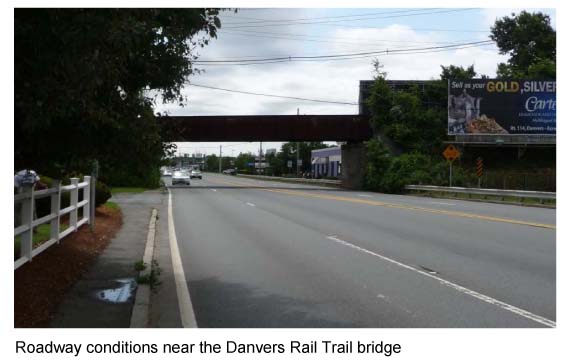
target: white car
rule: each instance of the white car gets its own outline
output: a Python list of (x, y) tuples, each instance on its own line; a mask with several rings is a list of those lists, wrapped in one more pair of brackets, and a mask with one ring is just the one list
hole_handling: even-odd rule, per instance
[(165, 169), (164, 171), (163, 169), (163, 174), (161, 174), (165, 177), (169, 177), (173, 175), (172, 174), (171, 170), (167, 169)]
[(181, 184), (190, 185), (190, 180), (191, 178), (189, 174), (185, 171), (175, 171), (172, 176), (172, 185)]
[(192, 169), (190, 173), (190, 177), (191, 179), (195, 178), (202, 179), (202, 175), (200, 170), (196, 169)]

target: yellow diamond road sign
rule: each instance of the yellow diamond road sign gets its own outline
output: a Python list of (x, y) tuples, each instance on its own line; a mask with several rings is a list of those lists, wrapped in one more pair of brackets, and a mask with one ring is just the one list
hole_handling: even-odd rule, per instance
[(449, 161), (451, 161), (451, 162), (460, 157), (460, 153), (458, 149), (453, 145), (448, 145), (446, 149), (443, 152), (444, 157)]

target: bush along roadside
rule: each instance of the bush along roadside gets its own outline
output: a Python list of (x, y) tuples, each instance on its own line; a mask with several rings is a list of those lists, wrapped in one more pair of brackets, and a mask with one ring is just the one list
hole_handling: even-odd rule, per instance
[[(441, 159), (437, 159), (416, 151), (405, 153), (395, 157), (391, 156), (386, 147), (378, 139), (373, 139), (367, 143), (367, 153), (368, 161), (365, 172), (364, 187), (369, 190), (388, 193), (403, 193), (405, 185), (414, 184), (448, 185), (449, 177), (449, 170), (448, 163)], [(470, 184), (474, 179), (473, 173), (455, 165), (453, 167), (453, 184), (463, 186)]]

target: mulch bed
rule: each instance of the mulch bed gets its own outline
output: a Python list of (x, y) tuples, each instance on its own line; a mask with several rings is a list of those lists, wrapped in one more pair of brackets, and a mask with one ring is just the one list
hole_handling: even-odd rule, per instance
[(25, 264), (14, 272), (14, 328), (27, 328), (48, 327), (49, 323), (63, 299), (65, 294), (73, 285), (91, 266), (99, 255), (106, 247), (122, 225), (122, 212), (101, 205), (96, 211), (96, 222), (95, 231), (91, 232), (88, 225), (84, 225), (76, 232), (69, 235), (58, 244), (54, 245), (34, 258), (33, 261)]

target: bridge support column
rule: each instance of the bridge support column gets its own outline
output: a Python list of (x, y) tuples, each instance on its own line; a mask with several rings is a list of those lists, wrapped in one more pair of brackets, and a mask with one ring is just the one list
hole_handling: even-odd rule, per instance
[(363, 185), (365, 169), (367, 160), (366, 153), (366, 147), (361, 141), (356, 143), (349, 143), (341, 145), (341, 179), (343, 187), (351, 189), (361, 189)]

